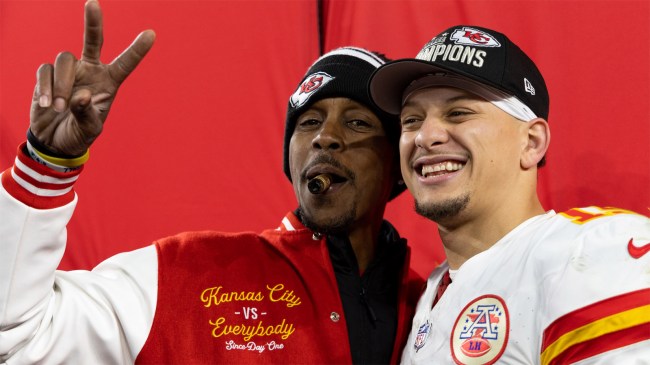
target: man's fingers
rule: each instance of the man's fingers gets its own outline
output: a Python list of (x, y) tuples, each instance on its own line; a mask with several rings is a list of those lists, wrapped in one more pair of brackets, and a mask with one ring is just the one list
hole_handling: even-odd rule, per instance
[(92, 104), (92, 93), (89, 89), (82, 88), (75, 91), (70, 100), (70, 109), (78, 123), (79, 127), (83, 133), (84, 137), (84, 143), (90, 144), (102, 130), (102, 124)]
[(80, 88), (71, 96), (70, 103), (70, 108), (72, 113), (76, 115), (83, 115), (84, 113), (88, 113), (88, 109), (90, 109), (92, 105), (92, 94), (90, 90), (84, 88)]
[(52, 96), (53, 70), (53, 66), (50, 64), (42, 64), (37, 71), (37, 80), (35, 89), (33, 99), (38, 102), (39, 107), (44, 108), (51, 106)]
[(137, 66), (151, 48), (155, 40), (155, 34), (152, 30), (148, 30), (141, 33), (125, 51), (113, 60), (109, 66), (109, 71), (115, 81), (122, 83), (127, 77)]
[(85, 5), (85, 17), (84, 38), (84, 42), (82, 54), (82, 60), (95, 64), (100, 64), (100, 54), (103, 41), (103, 36), (102, 13), (99, 4), (96, 0), (88, 0)]
[(69, 52), (62, 52), (56, 58), (54, 67), (53, 88), (52, 96), (54, 109), (58, 112), (65, 110), (67, 102), (70, 98), (74, 84), (75, 78), (75, 68), (76, 58)]

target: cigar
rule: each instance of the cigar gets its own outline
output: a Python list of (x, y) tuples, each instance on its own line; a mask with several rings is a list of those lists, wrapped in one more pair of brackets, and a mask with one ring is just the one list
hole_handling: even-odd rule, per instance
[(321, 194), (325, 192), (329, 188), (331, 184), (331, 178), (329, 174), (320, 174), (313, 178), (308, 182), (308, 190), (313, 194)]

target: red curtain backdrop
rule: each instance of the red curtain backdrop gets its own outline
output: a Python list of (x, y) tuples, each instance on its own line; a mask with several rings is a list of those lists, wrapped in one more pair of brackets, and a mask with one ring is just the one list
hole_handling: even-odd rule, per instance
[[(324, 51), (351, 44), (379, 51), (393, 58), (413, 57), (432, 36), (453, 24), (464, 23), (501, 30), (522, 47), (536, 62), (546, 79), (551, 97), (550, 123), (552, 139), (547, 166), (541, 170), (539, 191), (545, 208), (559, 211), (585, 205), (616, 206), (650, 214), (650, 1), (558, 1), (398, 0), (320, 1), (322, 20), (319, 34), (319, 2), (306, 0), (133, 1), (103, 0), (104, 32), (103, 62), (110, 62), (142, 30), (150, 28), (158, 33), (155, 47), (120, 90), (100, 140), (91, 148), (91, 158), (76, 187), (80, 202), (68, 229), (68, 245), (61, 269), (87, 269), (116, 253), (148, 245), (155, 239), (186, 230), (258, 231), (277, 226), (284, 213), (297, 207), (292, 188), (282, 171), (282, 139), (287, 99), (310, 64), (319, 54), (321, 37)], [(34, 1), (0, 0), (0, 170), (12, 165), (17, 145), (24, 140), (36, 70), (41, 63), (52, 63), (58, 51), (68, 50), (80, 56), (83, 36), (83, 1)], [(424, 276), (444, 257), (435, 225), (414, 214), (411, 196), (404, 194), (388, 205), (387, 217), (414, 246), (414, 268)]]

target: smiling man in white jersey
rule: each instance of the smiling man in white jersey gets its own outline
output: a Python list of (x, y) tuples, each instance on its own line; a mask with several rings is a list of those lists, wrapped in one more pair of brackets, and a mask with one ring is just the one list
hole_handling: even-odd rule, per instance
[(414, 59), (398, 60), (384, 65), (375, 72), (369, 86), (373, 100), (383, 110), (400, 115), (402, 130), (400, 145), (402, 175), (415, 200), (418, 213), (437, 222), (447, 260), (433, 271), (418, 305), (411, 332), (402, 359), (403, 363), (430, 364), (650, 364), (650, 218), (627, 210), (609, 207), (576, 208), (560, 213), (543, 208), (536, 191), (538, 169), (543, 166), (550, 141), (548, 92), (543, 77), (531, 59), (503, 34), (486, 28), (460, 25), (445, 30), (428, 42)]

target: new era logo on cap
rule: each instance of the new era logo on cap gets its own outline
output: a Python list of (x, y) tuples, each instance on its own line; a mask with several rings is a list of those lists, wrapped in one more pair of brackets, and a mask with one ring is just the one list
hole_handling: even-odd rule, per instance
[(524, 81), (525, 91), (531, 94), (531, 95), (535, 95), (535, 90), (533, 86), (528, 79), (524, 78)]
[(334, 79), (334, 77), (324, 72), (316, 72), (316, 73), (309, 75), (291, 96), (290, 99), (290, 103), (292, 107), (297, 108), (303, 105), (309, 98), (313, 94), (322, 87)]

